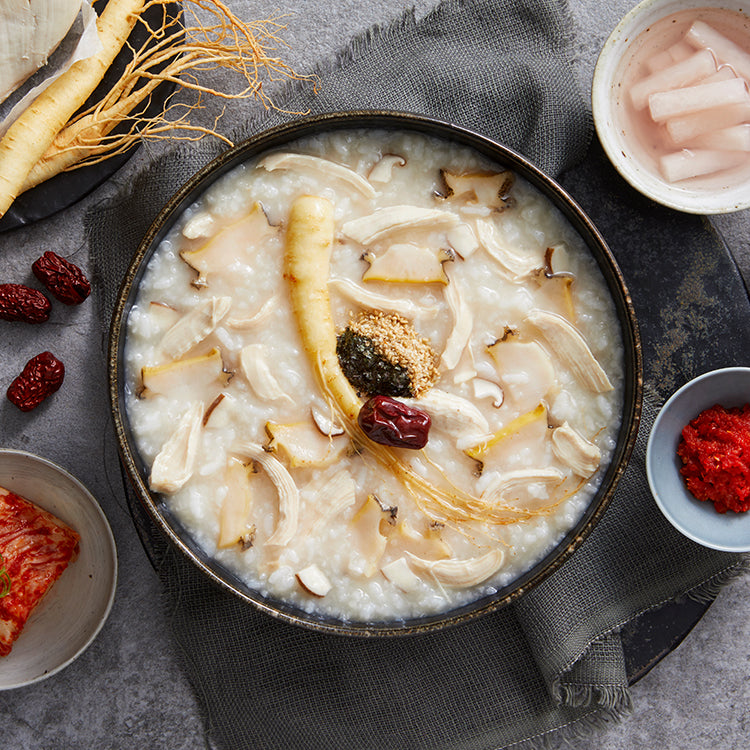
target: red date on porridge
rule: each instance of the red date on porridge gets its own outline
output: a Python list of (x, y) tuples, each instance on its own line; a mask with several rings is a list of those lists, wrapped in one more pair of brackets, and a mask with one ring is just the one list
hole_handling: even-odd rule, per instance
[(389, 446), (416, 449), (422, 449), (427, 443), (431, 420), (429, 415), (420, 409), (414, 408), (387, 396), (378, 395), (371, 398), (362, 406), (358, 418), (358, 423), (368, 437), (374, 441)]

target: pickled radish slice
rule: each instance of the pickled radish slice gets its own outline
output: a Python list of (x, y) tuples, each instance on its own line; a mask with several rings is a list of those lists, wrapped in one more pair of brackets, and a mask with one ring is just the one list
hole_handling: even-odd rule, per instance
[(696, 47), (710, 49), (720, 62), (730, 64), (740, 76), (750, 80), (750, 54), (709, 25), (702, 21), (695, 21), (687, 33), (685, 41)]
[(691, 142), (691, 146), (710, 149), (718, 149), (732, 151), (743, 151), (750, 152), (750, 124), (742, 124), (733, 127), (716, 130), (702, 135)]
[(733, 79), (738, 77), (730, 65), (721, 65), (718, 70), (699, 82), (703, 84), (710, 83)]
[(733, 104), (750, 103), (750, 95), (745, 81), (741, 79), (730, 80), (685, 87), (673, 90), (654, 93), (649, 96), (649, 109), (652, 119), (656, 122), (662, 122), (671, 118)]
[(662, 156), (660, 160), (660, 167), (666, 179), (671, 182), (675, 182), (693, 177), (701, 176), (739, 165), (746, 157), (742, 152), (697, 149), (685, 150)]
[(661, 70), (637, 82), (630, 90), (631, 101), (636, 109), (644, 109), (649, 103), (649, 98), (651, 94), (680, 88), (698, 82), (716, 72), (714, 57), (709, 50), (701, 50), (682, 61)]
[(693, 47), (685, 41), (680, 41), (663, 51), (650, 57), (646, 62), (646, 66), (649, 72), (652, 73), (686, 59), (692, 55), (694, 51)]
[(666, 121), (666, 130), (673, 142), (678, 145), (687, 142), (696, 137), (712, 131), (728, 128), (750, 121), (750, 103), (746, 103), (720, 107), (710, 111), (701, 112)]

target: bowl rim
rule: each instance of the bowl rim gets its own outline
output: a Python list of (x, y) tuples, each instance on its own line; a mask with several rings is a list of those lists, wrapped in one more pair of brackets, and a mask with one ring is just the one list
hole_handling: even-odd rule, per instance
[[(641, 412), (643, 379), (642, 346), (633, 303), (621, 272), (605, 240), (577, 203), (559, 184), (518, 153), (492, 139), (443, 120), (407, 112), (376, 110), (355, 110), (303, 117), (258, 133), (222, 153), (185, 182), (162, 209), (143, 238), (122, 281), (111, 320), (108, 351), (108, 374), (110, 403), (120, 456), (132, 489), (150, 517), (174, 545), (212, 581), (263, 612), (288, 623), (338, 635), (385, 636), (422, 633), (461, 623), (514, 602), (560, 567), (583, 542), (607, 509), (635, 444)], [(506, 587), (463, 606), (434, 615), (386, 621), (362, 622), (312, 614), (276, 598), (265, 596), (238, 581), (236, 575), (206, 555), (180, 533), (180, 525), (148, 489), (141, 463), (127, 427), (121, 377), (127, 316), (147, 259), (181, 214), (206, 189), (235, 166), (269, 149), (330, 129), (337, 130), (408, 130), (470, 146), (496, 162), (510, 167), (546, 195), (582, 237), (594, 257), (612, 295), (623, 339), (624, 362), (623, 413), (615, 450), (598, 489), (581, 519), (540, 562)], [(235, 578), (233, 585), (224, 578)]]
[(714, 0), (642, 0), (623, 16), (607, 38), (600, 51), (595, 65), (591, 89), (591, 102), (594, 124), (603, 150), (620, 175), (635, 189), (657, 203), (682, 212), (700, 215), (712, 215), (732, 213), (750, 208), (750, 179), (734, 187), (723, 190), (707, 190), (696, 193), (668, 184), (624, 153), (622, 140), (616, 135), (617, 127), (613, 120), (614, 98), (610, 92), (622, 56), (631, 42), (653, 22), (678, 11), (705, 8), (726, 8), (750, 16), (750, 5), (737, 0), (718, 2)]
[[(686, 382), (671, 395), (660, 409), (652, 426), (646, 446), (646, 474), (649, 487), (655, 502), (664, 516), (676, 530), (691, 540), (708, 548), (726, 552), (750, 552), (750, 536), (746, 543), (736, 544), (714, 542), (695, 532), (681, 520), (680, 516), (672, 512), (669, 505), (663, 500), (658, 478), (659, 474), (654, 465), (654, 457), (657, 440), (661, 439), (661, 428), (664, 421), (668, 418), (673, 407), (681, 402), (693, 391), (707, 381), (739, 374), (747, 377), (750, 385), (750, 367), (736, 366), (728, 366), (705, 372)], [(694, 412), (695, 417), (702, 409), (710, 407), (698, 405)], [(750, 402), (750, 386), (747, 397), (739, 400)], [(684, 487), (684, 492), (688, 500), (689, 491)], [(750, 520), (750, 510), (744, 516)], [(716, 400), (707, 398), (707, 402)]]

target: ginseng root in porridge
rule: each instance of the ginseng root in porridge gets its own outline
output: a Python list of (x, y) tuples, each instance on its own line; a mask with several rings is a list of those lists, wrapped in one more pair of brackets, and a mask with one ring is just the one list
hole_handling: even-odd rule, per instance
[(301, 140), (241, 165), (215, 183), (182, 217), (151, 257), (127, 321), (127, 410), (139, 452), (150, 468), (149, 482), (202, 547), (254, 589), (305, 609), (352, 621), (381, 621), (444, 612), (509, 584), (548, 553), (581, 518), (613, 453), (622, 405), (622, 341), (610, 294), (586, 245), (549, 201), (527, 182), (470, 149), (416, 134), (381, 131), (341, 131)]

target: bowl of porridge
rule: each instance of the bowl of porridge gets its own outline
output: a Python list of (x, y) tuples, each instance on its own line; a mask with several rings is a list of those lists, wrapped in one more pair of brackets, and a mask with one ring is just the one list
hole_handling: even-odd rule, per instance
[(110, 394), (121, 456), (134, 489), (156, 524), (209, 577), (265, 613), (318, 630), (359, 635), (410, 634), (457, 623), (508, 604), (559, 567), (585, 539), (607, 507), (632, 448), (639, 420), (642, 372), (637, 325), (624, 281), (601, 235), (564, 190), (519, 155), (480, 135), (431, 119), (396, 113), (362, 112), (320, 116), (273, 129), (232, 148), (191, 179), (167, 204), (141, 243), (123, 283), (112, 323), (110, 342)]

